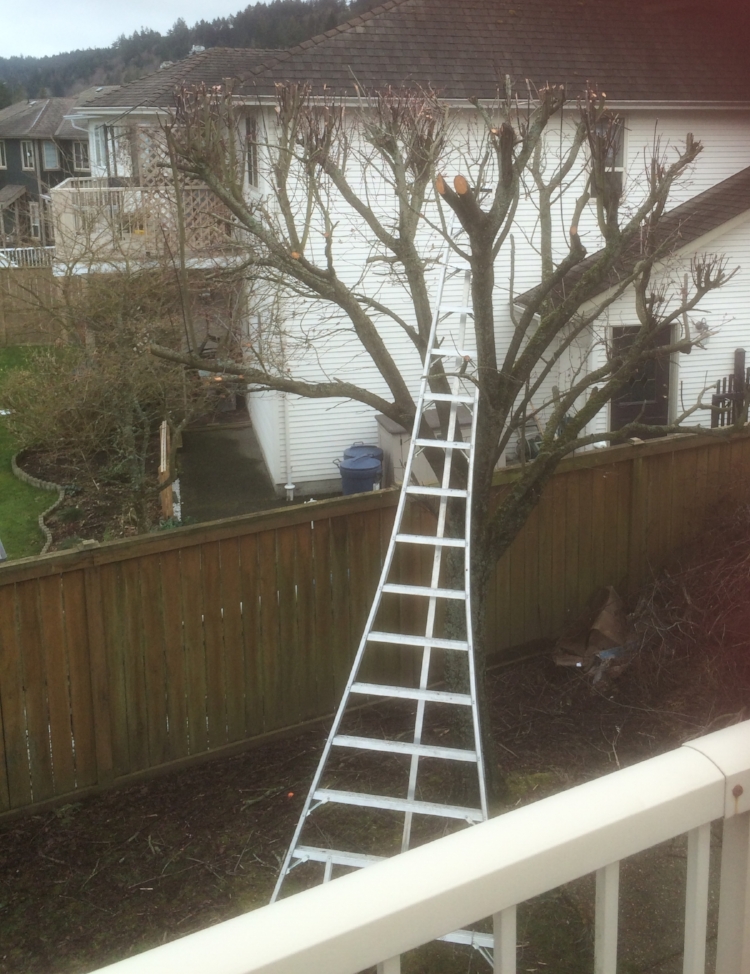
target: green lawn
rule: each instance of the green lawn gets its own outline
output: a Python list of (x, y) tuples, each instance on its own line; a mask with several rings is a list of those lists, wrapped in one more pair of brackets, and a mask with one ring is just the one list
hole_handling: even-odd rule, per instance
[[(52, 492), (36, 490), (23, 483), (13, 476), (11, 469), (11, 457), (18, 448), (0, 416), (0, 538), (9, 558), (17, 558), (39, 554), (45, 541), (37, 523), (37, 516), (54, 501), (55, 496)], [(22, 367), (28, 363), (35, 349), (28, 347), (0, 348), (0, 409), (3, 409), (2, 392), (3, 375), (12, 369)]]

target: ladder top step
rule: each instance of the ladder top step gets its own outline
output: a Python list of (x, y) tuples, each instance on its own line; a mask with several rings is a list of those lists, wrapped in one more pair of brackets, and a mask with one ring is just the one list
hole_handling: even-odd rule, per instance
[(471, 443), (467, 441), (452, 441), (436, 440), (425, 438), (418, 438), (414, 441), (416, 446), (427, 447), (432, 447), (446, 449), (460, 449), (468, 451), (471, 449)]
[(435, 637), (430, 637), (389, 632), (371, 631), (368, 636), (368, 641), (382, 643), (401, 645), (407, 645), (428, 648), (444, 649), (462, 651), (469, 651), (468, 641)]
[(384, 857), (342, 851), (331, 849), (303, 846), (297, 846), (292, 854), (292, 858), (303, 862), (307, 861), (330, 862), (335, 865), (347, 866), (361, 868), (383, 861)]
[(451, 547), (458, 547), (465, 548), (467, 543), (465, 539), (448, 537), (440, 538), (433, 536), (427, 535), (397, 534), (395, 540), (398, 542), (429, 545)]
[(494, 938), (493, 934), (476, 931), (462, 929), (438, 938), (440, 940), (446, 942), (475, 946), (494, 949)]
[(427, 586), (417, 586), (395, 583), (388, 583), (383, 586), (382, 592), (390, 594), (398, 594), (462, 600), (466, 600), (466, 592), (463, 590), (438, 588), (434, 588)]
[(424, 401), (445, 402), (452, 402), (470, 404), (474, 404), (476, 397), (466, 394), (432, 393), (425, 392)]
[(313, 799), (323, 802), (332, 802), (362, 807), (370, 807), (407, 813), (411, 813), (464, 820), (475, 824), (485, 820), (481, 809), (456, 806), (413, 800), (328, 789), (317, 789), (313, 795)]
[(467, 498), (469, 492), (464, 489), (423, 486), (419, 485), (411, 486), (406, 486), (406, 493), (416, 495), (461, 498)]
[(438, 307), (439, 314), (467, 314), (474, 315), (474, 310), (472, 306), (458, 305), (442, 305)]
[(351, 692), (365, 695), (416, 700), (453, 705), (471, 706), (472, 702), (469, 694), (436, 690), (357, 682), (351, 686)]
[(406, 741), (384, 740), (372, 738), (343, 735), (338, 735), (333, 738), (332, 745), (358, 749), (400, 754), (413, 755), (466, 762), (477, 762), (477, 753), (471, 750), (414, 743)]

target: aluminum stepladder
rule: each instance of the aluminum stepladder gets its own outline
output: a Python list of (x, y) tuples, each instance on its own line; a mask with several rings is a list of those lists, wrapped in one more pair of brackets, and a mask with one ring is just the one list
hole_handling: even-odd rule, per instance
[[(438, 292), (418, 396), (415, 422), (393, 527), (376, 592), (347, 684), (270, 902), (276, 901), (291, 870), (305, 863), (317, 863), (318, 882), (332, 879), (334, 866), (349, 870), (373, 865), (385, 856), (333, 847), (333, 842), (302, 843), (303, 833), (313, 830), (319, 809), (332, 805), (374, 810), (403, 816), (401, 852), (411, 848), (414, 815), (472, 824), (487, 820), (488, 814), (478, 711), (472, 637), (470, 586), (471, 494), (479, 396), (478, 384), (465, 377), (467, 321), (473, 313), (469, 305), (471, 274), (466, 264), (456, 264), (457, 255), (447, 242), (439, 263)], [(333, 754), (353, 750), (361, 752), (401, 755), (410, 763), (404, 798), (322, 786)], [(370, 698), (410, 702), (414, 712), (408, 740), (386, 740), (381, 737), (353, 735), (340, 732), (348, 712)], [(475, 807), (420, 800), (419, 775), (421, 764), (426, 760), (470, 765), (475, 771)], [(390, 685), (360, 681), (362, 665), (383, 645), (400, 648), (400, 653), (421, 653), (416, 686)], [(447, 747), (423, 742), (426, 709), (433, 705), (470, 711), (470, 747)], [(385, 596), (409, 596), (426, 601), (424, 635), (378, 630), (375, 621)], [(397, 550), (403, 546), (433, 549), (429, 585), (413, 585), (391, 580)], [(434, 652), (462, 654), (467, 661), (467, 692), (432, 688), (430, 675)], [(437, 505), (436, 534), (413, 534), (401, 532), (408, 500), (430, 497)], [(444, 452), (441, 486), (424, 486), (412, 482), (415, 458), (427, 447)], [(464, 603), (465, 631), (463, 640), (437, 635), (441, 617), (438, 607), (448, 599)], [(492, 934), (460, 929), (440, 939), (473, 946), (491, 963)], [(463, 588), (442, 588), (441, 579), (448, 550), (463, 549)], [(442, 408), (444, 422), (436, 440), (419, 435), (426, 412)], [(442, 358), (450, 392), (431, 392), (429, 374), (437, 358)], [(468, 467), (465, 489), (450, 486), (455, 456), (464, 457)], [(447, 282), (461, 274), (462, 296), (459, 304), (444, 303)], [(458, 419), (470, 413), (470, 437), (464, 441)], [(448, 504), (461, 504), (464, 515), (448, 519)], [(462, 519), (463, 537), (455, 529)], [(452, 536), (445, 533), (449, 523), (454, 527)], [(331, 831), (317, 831), (327, 840)]]

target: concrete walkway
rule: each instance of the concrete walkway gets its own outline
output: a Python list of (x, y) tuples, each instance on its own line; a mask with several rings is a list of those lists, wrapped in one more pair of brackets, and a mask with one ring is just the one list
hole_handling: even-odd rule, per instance
[(181, 469), (180, 480), (183, 516), (187, 523), (221, 519), (284, 505), (284, 500), (277, 497), (265, 467), (257, 438), (249, 420), (229, 422), (191, 429), (183, 434), (183, 446), (178, 455)]

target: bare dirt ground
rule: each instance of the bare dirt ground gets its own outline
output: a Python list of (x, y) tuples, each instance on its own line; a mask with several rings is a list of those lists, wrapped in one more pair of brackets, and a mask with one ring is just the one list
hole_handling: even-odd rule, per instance
[[(0, 825), (0, 973), (61, 974), (89, 971), (267, 903), (323, 742), (325, 727), (221, 760)], [(708, 536), (643, 592), (635, 614), (643, 638), (636, 659), (615, 683), (593, 686), (586, 674), (555, 666), (548, 656), (493, 670), (489, 678), (500, 764), (509, 788), (499, 813), (670, 749), (687, 740), (750, 716), (750, 635), (747, 624), (750, 571), (750, 515), (746, 511)], [(685, 846), (678, 840), (661, 847), (651, 859), (635, 857), (623, 866), (621, 917), (624, 973), (671, 974), (681, 969), (679, 884), (684, 882)], [(571, 974), (590, 969), (593, 946), (593, 886), (587, 878), (523, 906), (519, 916), (520, 970)], [(464, 972), (489, 970), (479, 955), (439, 943), (409, 955), (406, 972)], [(363, 712), (361, 719), (399, 732), (399, 717), (384, 707)]]

